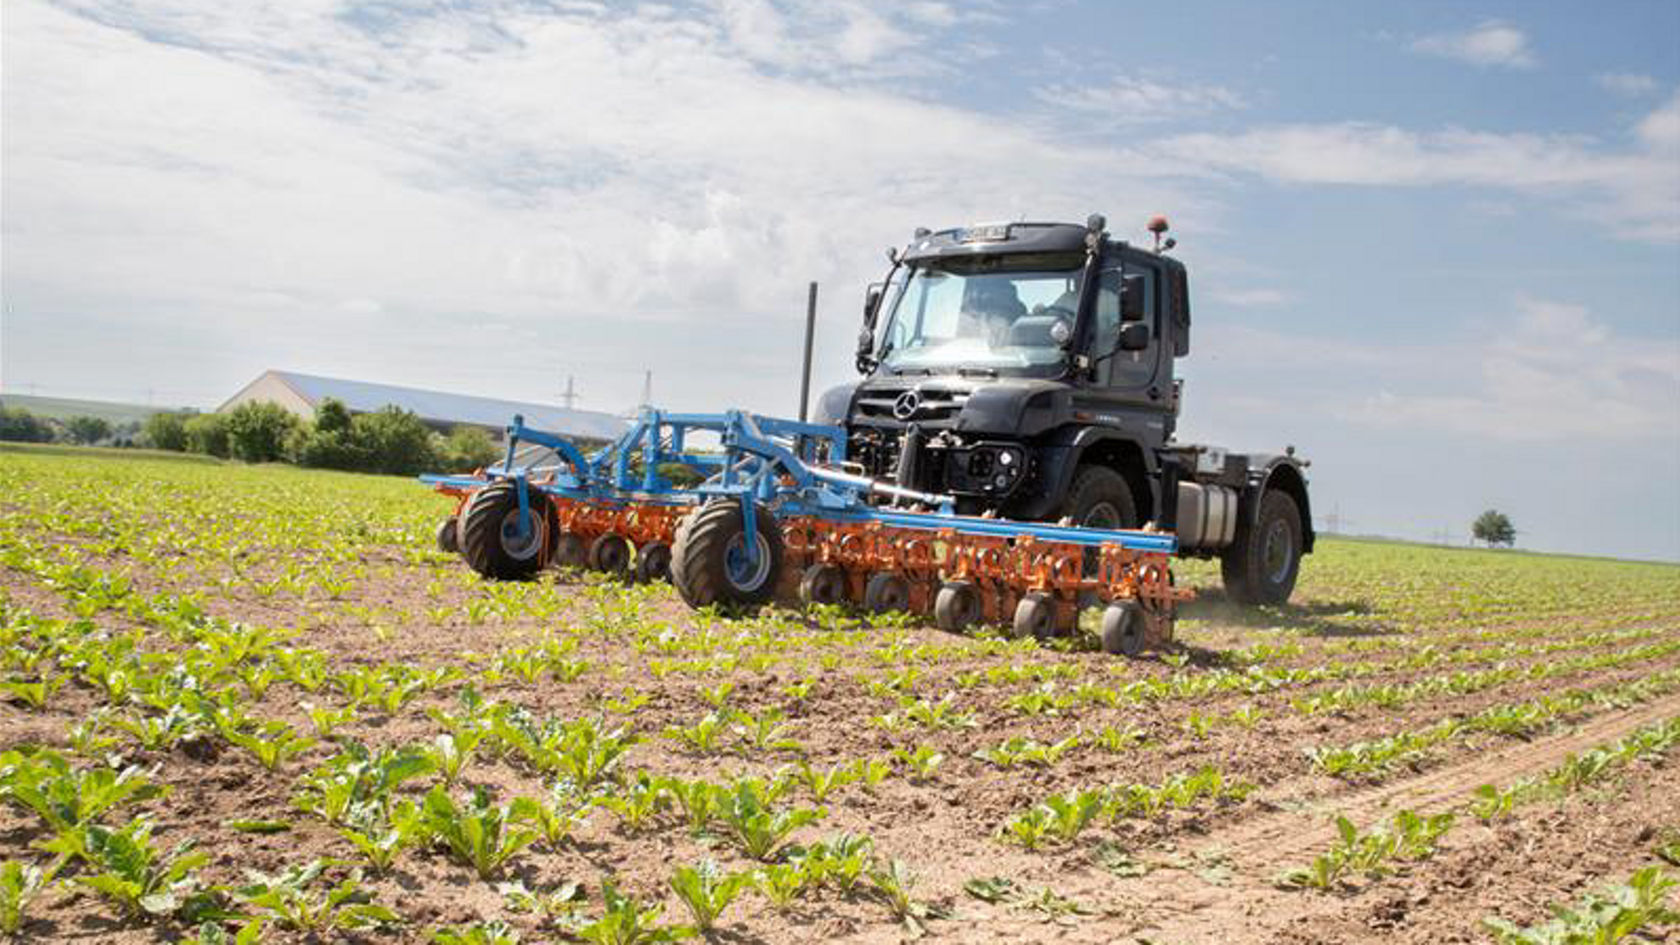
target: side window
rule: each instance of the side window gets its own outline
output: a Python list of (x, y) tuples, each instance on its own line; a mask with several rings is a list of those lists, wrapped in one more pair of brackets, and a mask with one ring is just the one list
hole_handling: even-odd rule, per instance
[[(1102, 363), (1098, 379), (1109, 386), (1122, 388), (1143, 386), (1154, 380), (1159, 350), (1156, 340), (1160, 333), (1158, 310), (1158, 272), (1151, 267), (1132, 265), (1127, 268), (1125, 276), (1142, 278), (1144, 320), (1151, 327), (1151, 344), (1142, 351), (1118, 351)], [(1097, 329), (1094, 353), (1099, 354), (1115, 351), (1120, 329), (1120, 273), (1118, 269), (1104, 270), (1095, 314)]]

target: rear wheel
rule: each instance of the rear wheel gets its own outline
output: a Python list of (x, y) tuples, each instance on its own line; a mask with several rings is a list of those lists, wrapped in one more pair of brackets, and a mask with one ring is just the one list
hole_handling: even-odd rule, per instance
[(459, 530), (459, 551), (474, 570), (487, 577), (499, 580), (516, 580), (529, 578), (540, 569), (543, 559), (541, 552), (548, 532), (550, 508), (547, 498), (534, 490), (527, 490), (527, 516), (522, 523), (516, 484), (503, 481), (484, 487), (472, 496), (462, 514)]
[(437, 547), (440, 551), (447, 554), (454, 554), (459, 552), (458, 534), (458, 519), (453, 515), (441, 521), (437, 529), (436, 534)]
[(783, 556), (783, 539), (772, 512), (761, 506), (756, 507), (754, 535), (746, 532), (740, 501), (731, 497), (713, 499), (683, 519), (677, 530), (671, 569), (673, 583), (686, 603), (695, 608), (711, 605), (756, 606), (767, 602), (774, 592)]
[(646, 583), (669, 580), (672, 555), (671, 546), (661, 541), (654, 541), (643, 545), (637, 550), (635, 572), (637, 580)]
[(908, 609), (910, 593), (909, 583), (902, 575), (882, 572), (872, 575), (866, 584), (864, 598), (865, 608), (874, 613), (886, 613)]
[(1019, 636), (1031, 636), (1038, 639), (1046, 639), (1053, 635), (1055, 610), (1053, 601), (1049, 596), (1041, 593), (1029, 593), (1019, 601), (1014, 615), (1013, 626), (1015, 633)]
[(1135, 601), (1125, 600), (1110, 604), (1104, 611), (1101, 623), (1101, 643), (1106, 653), (1137, 657), (1144, 647), (1144, 616), (1140, 607)]
[(808, 605), (833, 605), (843, 603), (846, 595), (846, 584), (845, 575), (841, 568), (832, 564), (819, 563), (808, 566), (801, 577), (799, 592), (801, 600)]
[(1233, 544), (1224, 552), (1222, 559), (1222, 577), (1227, 594), (1232, 600), (1251, 605), (1280, 605), (1287, 602), (1297, 580), (1302, 549), (1302, 525), (1298, 506), (1289, 494), (1277, 490), (1268, 490), (1262, 494), (1258, 514), (1251, 524), (1246, 516), (1240, 517)]
[(978, 590), (970, 583), (952, 581), (942, 585), (936, 595), (934, 611), (937, 625), (946, 631), (961, 631), (978, 622), (983, 611)]
[(631, 566), (632, 550), (628, 541), (621, 536), (613, 533), (604, 533), (596, 538), (590, 545), (588, 553), (588, 560), (590, 567), (596, 570), (612, 574), (626, 574)]

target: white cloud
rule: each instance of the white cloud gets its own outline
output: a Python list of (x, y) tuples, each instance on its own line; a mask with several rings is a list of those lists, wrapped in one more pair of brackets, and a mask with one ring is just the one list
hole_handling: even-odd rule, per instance
[(1653, 93), (1658, 90), (1659, 84), (1656, 79), (1649, 75), (1632, 73), (1605, 73), (1594, 77), (1595, 83), (1602, 88), (1617, 94), (1632, 97), (1637, 97)]
[(1537, 65), (1537, 58), (1531, 48), (1527, 34), (1519, 28), (1499, 20), (1487, 20), (1466, 31), (1436, 34), (1417, 39), (1409, 46), (1413, 51), (1428, 55), (1453, 59), (1480, 66), (1494, 66), (1510, 68), (1529, 68)]
[(1176, 120), (1203, 115), (1216, 111), (1242, 108), (1245, 104), (1239, 95), (1222, 86), (1193, 84), (1168, 84), (1136, 76), (1118, 76), (1104, 83), (1073, 85), (1052, 85), (1033, 90), (1035, 97), (1046, 103), (1078, 112), (1099, 116), (1111, 123), (1137, 124)]
[(1412, 187), (1458, 185), (1519, 192), (1543, 200), (1560, 200), (1575, 213), (1617, 225), (1611, 236), (1665, 242), (1680, 239), (1680, 98), (1679, 94), (1636, 124), (1630, 145), (1615, 148), (1582, 136), (1486, 133), (1456, 129), (1422, 133), (1387, 125), (1356, 122), (1262, 127), (1235, 134), (1190, 134), (1168, 139), (1156, 145), (1164, 155), (1187, 166), (1290, 183)]
[[(1217, 323), (1203, 330), (1200, 357), (1221, 363), (1225, 372), (1241, 372), (1244, 365), (1264, 365), (1268, 374), (1294, 377), (1294, 395), (1286, 406), (1268, 402), (1254, 405), (1255, 413), (1289, 413), (1297, 426), (1311, 426), (1312, 414), (1365, 427), (1424, 435), (1460, 434), (1506, 441), (1544, 442), (1557, 441), (1673, 442), (1680, 433), (1680, 337), (1624, 337), (1579, 304), (1519, 295), (1510, 311), (1473, 337), (1382, 344), (1298, 335), (1264, 325)], [(1219, 378), (1221, 386), (1243, 385), (1240, 375)], [(1348, 391), (1370, 391), (1350, 398)]]

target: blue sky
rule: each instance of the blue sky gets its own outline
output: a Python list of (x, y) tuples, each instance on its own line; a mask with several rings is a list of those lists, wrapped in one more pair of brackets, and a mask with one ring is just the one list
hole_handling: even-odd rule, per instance
[(1494, 504), (1513, 516), (1525, 547), (1680, 559), (1680, 4), (1667, 2), (1470, 4), (999, 2), (411, 3), (8, 0), (1, 18), (0, 390), (211, 406), (267, 367), (530, 399), (553, 398), (573, 374), (586, 407), (624, 410), (652, 368), (660, 404), (792, 411), (805, 282), (822, 282), (818, 384), (846, 381), (861, 290), (915, 226), (1107, 213), (1114, 231), (1139, 237), (1150, 213), (1168, 213), (1191, 271), (1196, 323), (1182, 430), (1189, 437), (1256, 449), (1291, 443), (1313, 459), (1315, 503), (1355, 531), (1462, 538), (1477, 511)]

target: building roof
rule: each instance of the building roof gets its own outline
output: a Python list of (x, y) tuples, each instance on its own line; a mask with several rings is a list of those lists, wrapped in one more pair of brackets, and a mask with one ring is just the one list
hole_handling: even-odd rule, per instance
[(613, 440), (623, 433), (627, 425), (625, 420), (604, 412), (577, 410), (548, 405), (498, 399), (273, 370), (264, 372), (283, 383), (314, 406), (329, 397), (341, 401), (353, 412), (372, 412), (390, 404), (411, 412), (423, 420), (446, 424), (469, 424), (499, 428), (508, 425), (515, 414), (522, 415), (527, 426), (546, 431), (601, 440)]

